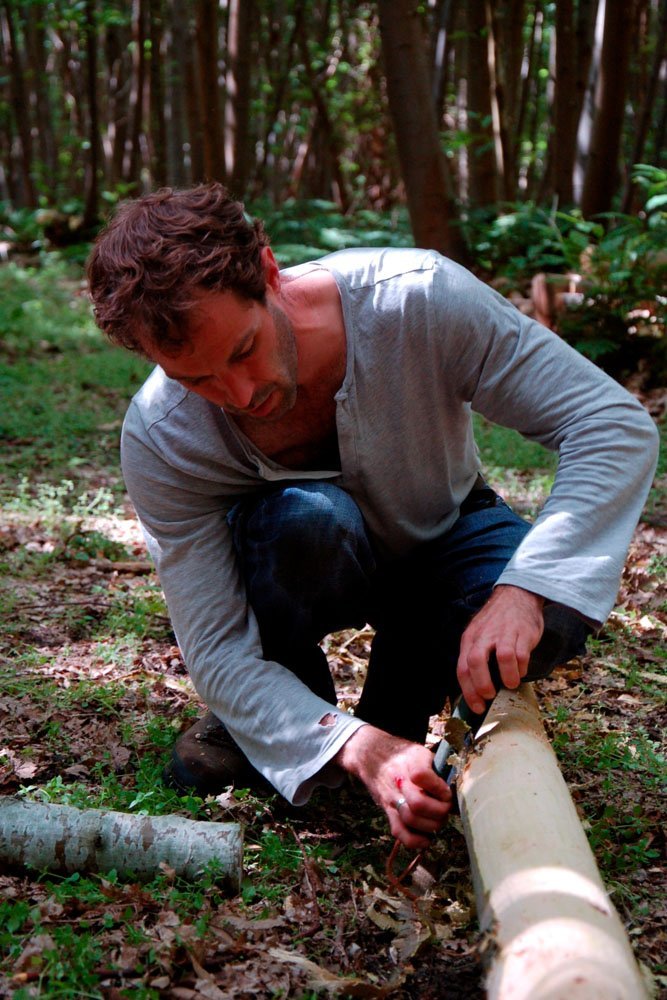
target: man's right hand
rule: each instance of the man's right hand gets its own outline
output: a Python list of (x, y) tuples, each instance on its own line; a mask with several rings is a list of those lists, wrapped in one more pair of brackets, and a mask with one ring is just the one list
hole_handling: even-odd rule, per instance
[(371, 725), (365, 725), (354, 733), (333, 759), (335, 763), (361, 780), (374, 800), (386, 813), (392, 834), (409, 849), (423, 849), (429, 846), (430, 836), (442, 827), (451, 808), (452, 794), (448, 784), (433, 771), (433, 755), (425, 747), (391, 735)]

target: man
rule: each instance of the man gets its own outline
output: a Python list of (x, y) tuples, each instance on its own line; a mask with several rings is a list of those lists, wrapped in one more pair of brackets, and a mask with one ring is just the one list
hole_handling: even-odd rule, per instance
[[(162, 583), (176, 635), (196, 688), (212, 712), (176, 743), (170, 779), (204, 793), (263, 776), (294, 804), (305, 802), (317, 784), (338, 785), (346, 771), (359, 777), (386, 814), (392, 831), (407, 847), (423, 847), (446, 818), (452, 798), (423, 743), (429, 716), (460, 691), (471, 712), (482, 713), (500, 682), (511, 689), (581, 652), (587, 633), (604, 621), (614, 601), (625, 554), (654, 472), (657, 432), (640, 404), (602, 372), (457, 265), (428, 250), (350, 250), (280, 272), (260, 223), (250, 221), (219, 184), (186, 191), (161, 191), (123, 206), (93, 250), (88, 271), (97, 322), (112, 340), (147, 356), (159, 365), (128, 409), (122, 440), (123, 471)], [(532, 528), (515, 515), (481, 478), (471, 422), (472, 409), (560, 452), (553, 491)], [(368, 621), (376, 628), (366, 681), (355, 716), (340, 711), (320, 640), (329, 632)]]

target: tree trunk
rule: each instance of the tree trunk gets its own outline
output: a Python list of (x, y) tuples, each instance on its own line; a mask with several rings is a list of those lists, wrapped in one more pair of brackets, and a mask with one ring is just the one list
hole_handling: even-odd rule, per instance
[(97, 85), (97, 44), (94, 0), (86, 0), (85, 9), (86, 75), (89, 119), (88, 124), (88, 141), (89, 145), (85, 176), (85, 198), (82, 228), (86, 231), (92, 230), (98, 220), (99, 188), (100, 146)]
[(595, 114), (583, 188), (581, 207), (583, 215), (588, 217), (611, 210), (612, 200), (617, 185), (621, 136), (624, 118), (624, 104), (628, 75), (633, 4), (632, 0), (621, 3), (616, 0), (603, 0), (605, 7), (604, 33), (600, 58), (600, 67), (595, 96)]
[[(632, 165), (642, 162), (645, 145), (650, 126), (660, 79), (661, 68), (665, 59), (667, 44), (667, 0), (663, 0), (658, 13), (659, 22), (657, 26), (655, 49), (651, 72), (647, 82), (647, 86), (639, 116), (631, 162)], [(622, 207), (622, 212), (628, 212), (631, 206), (633, 191), (632, 181), (629, 176), (625, 189)], [(655, 163), (659, 162), (659, 158), (655, 157)]]
[[(45, 28), (46, 10), (44, 3), (33, 2), (23, 9), (21, 16), (24, 28), (26, 53), (29, 70), (29, 80), (33, 96), (34, 117), (40, 162), (39, 166), (41, 175), (47, 178), (51, 188), (57, 175), (57, 162), (53, 116), (49, 99), (49, 89), (50, 83), (47, 68), (46, 32)], [(49, 194), (53, 195), (56, 191), (50, 190)]]
[(33, 180), (33, 148), (29, 107), (25, 85), (25, 73), (21, 57), (21, 50), (11, 2), (5, 0), (4, 6), (9, 45), (9, 71), (11, 83), (11, 103), (21, 147), (18, 174), (21, 180), (21, 203), (28, 207), (37, 207), (37, 198)]
[(490, 79), (491, 114), (498, 185), (505, 198), (511, 200), (507, 193), (509, 183), (505, 163), (506, 138), (503, 134), (503, 103), (501, 83), (499, 75), (499, 67), (497, 62), (498, 44), (494, 31), (494, 19), (493, 6), (490, 0), (484, 0), (485, 17), (488, 36), (488, 68)]
[(437, 120), (440, 120), (447, 82), (448, 39), (451, 32), (457, 5), (455, 0), (440, 0), (433, 32), (432, 55), (432, 98)]
[(294, 15), (294, 24), (286, 45), (282, 46), (285, 57), (284, 64), (280, 65), (277, 73), (275, 69), (276, 53), (280, 52), (278, 31), (280, 27), (277, 19), (272, 23), (265, 58), (265, 68), (266, 76), (270, 83), (272, 100), (271, 105), (265, 114), (266, 125), (262, 139), (263, 156), (257, 174), (257, 181), (260, 190), (265, 191), (274, 185), (276, 171), (269, 168), (272, 156), (271, 137), (279, 113), (284, 104), (290, 68), (296, 56), (295, 51), (301, 23), (305, 16), (306, 12), (304, 3), (298, 3)]
[(347, 183), (341, 164), (341, 150), (336, 123), (331, 118), (325, 94), (313, 69), (308, 46), (308, 37), (304, 20), (300, 19), (297, 24), (298, 30), (297, 38), (305, 70), (305, 75), (308, 82), (317, 116), (315, 127), (325, 139), (319, 159), (320, 166), (331, 171), (332, 184), (327, 186), (334, 188), (334, 199), (344, 213), (348, 210), (350, 202)]
[[(59, 38), (62, 45), (61, 56), (61, 69), (66, 108), (61, 124), (69, 141), (70, 151), (80, 144), (89, 144), (90, 138), (89, 87), (90, 83), (88, 70), (89, 64), (85, 49), (87, 44), (85, 20), (87, 16), (86, 7), (88, 0), (84, 0), (82, 7), (84, 19), (81, 29), (77, 23), (74, 31), (68, 24), (59, 24)], [(65, 179), (69, 197), (74, 196), (85, 204), (89, 191), (87, 187), (90, 162), (84, 149), (82, 156), (84, 170), (78, 169), (80, 164), (73, 159), (69, 159), (69, 172)]]
[(187, 113), (188, 63), (191, 50), (191, 42), (187, 0), (174, 0), (167, 8), (171, 18), (170, 31), (170, 41), (166, 72), (167, 110), (169, 118), (169, 127), (167, 131), (167, 145), (168, 183), (182, 188), (189, 181), (186, 160), (187, 128)]
[(200, 113), (202, 125), (204, 174), (207, 181), (225, 181), (224, 147), (224, 139), (222, 125), (220, 91), (218, 80), (218, 7), (217, 0), (197, 0), (196, 9), (196, 38), (198, 58)]
[(562, 0), (556, 6), (556, 61), (554, 115), (554, 126), (550, 151), (553, 176), (553, 190), (562, 206), (574, 205), (574, 169), (577, 147), (577, 136), (588, 78), (592, 52), (592, 35), (597, 7), (597, 3), (592, 0), (580, 0), (575, 17), (574, 0)]
[(129, 134), (130, 96), (132, 88), (132, 58), (128, 49), (129, 39), (127, 30), (116, 25), (107, 25), (105, 32), (105, 43), (104, 47), (108, 80), (105, 123), (106, 175), (109, 189), (113, 190), (123, 178), (123, 162)]
[(150, 85), (149, 92), (151, 153), (150, 160), (153, 185), (161, 187), (167, 184), (167, 134), (165, 114), (165, 91), (163, 73), (163, 64), (161, 51), (163, 34), (163, 10), (161, 0), (149, 0), (149, 29), (150, 47), (149, 80)]
[(470, 858), (480, 924), (488, 940), (482, 950), (490, 964), (486, 985), (488, 1000), (552, 1000), (557, 996), (581, 1000), (612, 997), (645, 1000), (646, 992), (625, 931), (604, 887), (575, 808), (542, 725), (532, 686), (524, 685), (517, 691), (502, 690), (497, 696), (457, 778), (457, 791)]
[(556, 6), (556, 61), (553, 140), (551, 154), (553, 174), (553, 190), (561, 207), (573, 204), (573, 169), (578, 123), (576, 112), (575, 76), (576, 58), (574, 31), (574, 0), (561, 0)]
[[(466, 12), (459, 7), (454, 20), (452, 29), (457, 41), (452, 46), (452, 68), (455, 92), (455, 105), (449, 112), (445, 111), (446, 120), (456, 133), (466, 134), (468, 127), (467, 115), (468, 95), (468, 56), (467, 47), (463, 42), (466, 25)], [(456, 196), (461, 203), (467, 202), (469, 196), (468, 184), (469, 180), (468, 155), (465, 143), (461, 143), (454, 156), (448, 159), (448, 165)]]
[(124, 179), (133, 184), (138, 184), (140, 180), (141, 148), (141, 141), (144, 125), (144, 110), (146, 67), (145, 51), (146, 27), (145, 4), (144, 0), (133, 0), (133, 21), (134, 65), (133, 79), (134, 85), (130, 103), (131, 107), (132, 123), (129, 139), (129, 144), (124, 161)]
[(492, 124), (491, 89), (491, 78), (489, 70), (489, 28), (486, 17), (486, 5), (482, 3), (472, 3), (467, 6), (467, 103), (469, 140), (467, 144), (469, 181), (468, 186), (470, 204), (476, 206), (488, 206), (498, 201), (499, 195), (497, 184), (496, 159), (494, 152), (494, 134)]
[[(4, 119), (0, 119), (0, 199), (16, 204), (15, 165), (13, 161), (11, 152), (14, 139), (14, 123), (11, 115), (7, 114)], [(4, 7), (0, 4), (0, 65), (8, 66), (11, 58), (8, 48), (8, 41), (6, 27), (6, 15)], [(9, 106), (11, 97), (6, 75), (0, 79), (0, 100), (5, 106)]]
[(228, 58), (228, 70), (226, 76), (225, 131), (225, 166), (230, 188), (236, 196), (242, 198), (245, 192), (250, 168), (250, 134), (251, 48), (252, 31), (255, 23), (255, 0), (230, 0), (229, 11), (227, 54)]
[[(537, 152), (542, 119), (541, 115), (542, 103), (546, 98), (544, 92), (547, 86), (537, 70), (531, 80), (529, 92), (531, 97), (530, 104), (531, 109), (528, 124), (526, 130), (532, 153), (526, 173), (525, 186), (525, 198), (537, 200), (537, 193), (541, 180), (538, 170)], [(538, 70), (542, 61), (542, 55), (545, 45), (545, 16), (543, 8), (538, 3), (535, 15), (534, 42), (536, 50), (535, 64)]]
[(656, 162), (660, 162), (661, 160), (667, 137), (667, 81), (663, 81), (662, 110), (656, 127), (654, 141), (654, 157)]
[(461, 262), (467, 262), (468, 254), (460, 232), (454, 224), (456, 216), (447, 164), (442, 150), (432, 100), (425, 45), (416, 3), (412, 0), (379, 0), (380, 28), (386, 73), (389, 108), (392, 116), (414, 238), (417, 245), (435, 249)]
[(517, 178), (517, 158), (519, 143), (517, 133), (517, 125), (521, 79), (521, 67), (523, 59), (523, 32), (525, 0), (495, 0), (488, 5), (488, 18), (493, 46), (493, 58), (492, 63), (495, 67), (495, 93), (498, 109), (498, 134), (502, 145), (503, 183), (503, 194), (508, 201), (516, 198)]
[[(533, 92), (533, 100), (536, 101), (535, 90), (536, 57), (541, 33), (541, 23), (542, 13), (541, 0), (536, 0), (533, 4), (530, 37), (526, 58), (526, 71), (522, 76), (519, 112), (517, 122), (517, 135), (522, 142), (527, 136), (532, 138), (532, 129), (527, 123), (531, 91)], [(525, 193), (528, 186), (528, 170), (517, 162), (517, 183), (519, 191)]]
[(67, 874), (83, 871), (105, 872), (116, 870), (120, 877), (152, 878), (159, 874), (162, 863), (175, 870), (177, 876), (190, 879), (199, 877), (208, 863), (216, 862), (229, 888), (235, 892), (239, 891), (242, 868), (242, 834), (238, 824), (194, 821), (175, 815), (153, 817), (93, 809), (80, 810), (69, 806), (30, 802), (11, 797), (0, 798), (0, 862), (7, 865), (53, 871)]

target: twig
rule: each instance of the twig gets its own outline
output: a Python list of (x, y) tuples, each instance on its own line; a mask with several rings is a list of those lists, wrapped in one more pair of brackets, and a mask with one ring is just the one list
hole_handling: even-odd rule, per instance
[(308, 857), (303, 844), (292, 824), (287, 824), (298, 846), (302, 856), (304, 867), (304, 881), (307, 888), (314, 914), (313, 919), (310, 924), (303, 928), (300, 932), (301, 936), (310, 936), (318, 931), (322, 924), (320, 909), (317, 899), (317, 893), (311, 877), (311, 873), (316, 874), (313, 869), (313, 865), (312, 860)]
[(597, 659), (601, 663), (607, 668), (614, 672), (628, 676), (636, 676), (644, 680), (662, 685), (667, 685), (667, 675), (659, 674), (647, 671), (640, 670), (632, 667), (629, 668), (620, 666), (612, 661), (605, 659)]
[(420, 897), (403, 884), (408, 875), (412, 872), (422, 859), (423, 852), (418, 852), (404, 870), (398, 876), (394, 872), (394, 865), (396, 858), (401, 846), (401, 843), (397, 838), (387, 859), (385, 871), (388, 883), (394, 888), (406, 896), (412, 901), (416, 900)]
[[(70, 605), (82, 605), (96, 608), (101, 607), (107, 608), (112, 606), (112, 602), (105, 600), (99, 600), (89, 597), (83, 598), (65, 598), (58, 599), (57, 606)], [(33, 608), (38, 608), (43, 609), (43, 601), (33, 601), (23, 600), (13, 604), (12, 610), (29, 610)]]
[(154, 568), (152, 562), (147, 560), (127, 561), (115, 561), (99, 558), (91, 559), (89, 564), (100, 570), (139, 574), (150, 573)]

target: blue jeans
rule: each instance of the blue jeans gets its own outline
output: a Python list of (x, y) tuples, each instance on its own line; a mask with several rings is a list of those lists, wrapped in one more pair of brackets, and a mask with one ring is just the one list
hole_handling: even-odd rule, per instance
[[(497, 579), (530, 527), (488, 485), (472, 491), (461, 506), (461, 515), (451, 529), (435, 540), (423, 543), (407, 555), (387, 562), (374, 549), (358, 506), (343, 490), (326, 482), (305, 482), (276, 489), (237, 504), (228, 516), (249, 599), (258, 621), (265, 656), (288, 667), (316, 693), (335, 705), (336, 693), (325, 655), (317, 643), (330, 632), (371, 623), (375, 630), (365, 684), (355, 714), (390, 733), (423, 743), (430, 716), (441, 710), (448, 695), (453, 699), (459, 692), (456, 671), (461, 636), (472, 616), (487, 600)], [(554, 667), (583, 652), (589, 628), (575, 613), (559, 605), (545, 606), (545, 633), (532, 655), (527, 680), (547, 676)], [(497, 664), (490, 664), (497, 678)]]

